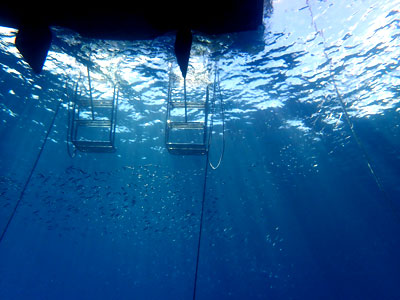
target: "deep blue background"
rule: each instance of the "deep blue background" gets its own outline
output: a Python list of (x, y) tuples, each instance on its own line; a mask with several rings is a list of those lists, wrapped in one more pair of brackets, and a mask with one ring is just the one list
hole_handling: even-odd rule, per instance
[[(310, 1), (317, 26), (324, 29), (325, 42), (315, 33), (310, 13), (304, 1), (281, 1), (275, 3), (273, 14), (267, 17), (263, 45), (252, 48), (244, 42), (231, 41), (231, 49), (220, 60), (222, 85), (226, 112), (225, 155), (220, 169), (208, 171), (196, 299), (399, 299), (400, 258), (400, 234), (399, 197), (400, 162), (398, 62), (392, 58), (398, 56), (399, 17), (395, 1), (388, 1), (378, 6), (371, 1), (353, 1), (347, 5), (324, 1)], [(116, 141), (117, 152), (113, 154), (79, 154), (71, 160), (66, 151), (67, 113), (65, 105), (64, 74), (48, 67), (41, 76), (33, 75), (29, 69), (14, 53), (7, 39), (12, 33), (2, 35), (2, 50), (0, 54), (0, 139), (0, 230), (4, 227), (23, 190), (55, 113), (59, 98), (63, 100), (46, 144), (12, 221), (0, 246), (0, 299), (192, 299), (200, 214), (205, 174), (206, 157), (172, 156), (164, 149), (165, 103), (168, 74), (167, 63), (156, 60), (164, 48), (144, 43), (132, 59), (135, 63), (133, 84), (123, 83)], [(350, 115), (355, 132), (367, 154), (366, 158), (344, 118), (333, 83), (337, 84)], [(210, 159), (217, 161), (222, 136), (217, 135), (211, 148)], [(328, 45), (334, 77), (323, 53)], [(371, 163), (381, 185), (380, 190), (366, 163)], [(108, 47), (99, 42), (97, 48)], [(336, 26), (328, 26), (334, 19)], [(56, 44), (52, 51), (60, 51)]]

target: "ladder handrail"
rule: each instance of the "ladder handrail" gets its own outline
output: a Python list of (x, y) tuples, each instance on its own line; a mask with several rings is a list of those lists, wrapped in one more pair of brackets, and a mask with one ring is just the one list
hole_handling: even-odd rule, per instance
[(188, 119), (187, 116), (187, 103), (186, 88), (186, 77), (184, 77), (184, 100), (185, 116), (185, 121), (186, 123)]
[(170, 113), (171, 105), (172, 99), (171, 101), (172, 95), (172, 63), (170, 66), (169, 79), (167, 97), (167, 113), (166, 118), (165, 137), (165, 142), (166, 144), (169, 139), (169, 130), (168, 123), (170, 120)]
[(114, 86), (113, 97), (112, 105), (111, 118), (111, 124), (112, 128), (110, 130), (110, 140), (113, 146), (114, 144), (115, 137), (116, 123), (116, 118), (117, 114), (116, 114), (118, 107), (118, 103), (119, 91), (118, 87), (117, 89), (115, 84)]
[[(89, 69), (89, 65), (87, 65), (88, 82), (89, 86), (89, 92), (91, 107), (92, 120), (94, 120), (95, 119), (94, 114), (93, 101), (92, 92), (91, 81)], [(90, 58), (89, 59), (90, 61)]]
[[(72, 141), (73, 133), (75, 130), (75, 121), (74, 123), (75, 118), (76, 102), (78, 92), (78, 88), (79, 80), (73, 85), (73, 94), (71, 98), (69, 98), (67, 106), (68, 119), (67, 130), (67, 149), (68, 155), (72, 158), (74, 157), (76, 153), (76, 149)], [(70, 147), (72, 143), (72, 153)]]
[(209, 87), (207, 84), (206, 90), (206, 94), (205, 111), (205, 127), (203, 139), (203, 143), (206, 144), (207, 140), (208, 121), (208, 112), (209, 94)]

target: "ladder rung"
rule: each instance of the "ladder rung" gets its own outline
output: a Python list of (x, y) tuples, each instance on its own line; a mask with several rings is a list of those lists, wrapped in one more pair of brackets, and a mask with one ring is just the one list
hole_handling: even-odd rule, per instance
[(202, 155), (206, 154), (207, 150), (205, 144), (179, 143), (167, 143), (166, 145), (169, 152), (173, 154), (184, 155)]
[(75, 120), (76, 126), (87, 127), (102, 127), (106, 128), (107, 127), (111, 127), (111, 121), (109, 120)]
[[(189, 108), (205, 109), (205, 102), (186, 102), (186, 107)], [(181, 101), (177, 102), (169, 102), (169, 103), (172, 107), (173, 108), (184, 108), (185, 106), (185, 102)]]
[(204, 122), (168, 122), (168, 127), (171, 129), (204, 129)]
[(115, 147), (113, 145), (110, 141), (73, 141), (73, 143), (78, 150), (84, 152), (113, 152), (115, 151)]
[[(93, 100), (93, 107), (96, 108), (112, 108), (113, 104), (113, 100), (100, 100), (96, 99), (98, 100)], [(89, 107), (91, 106), (91, 102), (92, 101), (84, 99), (86, 100), (81, 100), (77, 101), (77, 104), (82, 107)]]

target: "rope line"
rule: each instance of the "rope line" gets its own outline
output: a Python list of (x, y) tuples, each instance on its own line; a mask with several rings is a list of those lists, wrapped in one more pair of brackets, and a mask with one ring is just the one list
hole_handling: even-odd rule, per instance
[(213, 98), (212, 111), (210, 123), (210, 128), (208, 144), (207, 152), (208, 154), (210, 149), (212, 138), (212, 132), (214, 123), (215, 105), (216, 100), (217, 96), (217, 87), (219, 96), (221, 113), (222, 125), (222, 149), (217, 164), (215, 165), (208, 159), (210, 167), (214, 170), (216, 170), (220, 165), (222, 161), (224, 155), (225, 149), (225, 115), (223, 99), (221, 91), (219, 73), (217, 69), (217, 65), (216, 64), (215, 71), (213, 91)]
[(208, 170), (209, 162), (209, 158), (208, 151), (206, 157), (205, 173), (204, 178), (203, 189), (201, 207), (201, 212), (199, 226), (198, 242), (197, 247), (196, 263), (194, 281), (193, 296), (193, 300), (197, 299), (196, 298), (197, 282), (198, 277), (199, 261), (200, 255), (201, 241), (203, 228), (204, 208), (207, 184)]
[(196, 263), (194, 280), (193, 295), (193, 300), (197, 299), (196, 298), (197, 285), (199, 264), (200, 253), (202, 236), (203, 226), (204, 212), (206, 193), (207, 187), (208, 169), (209, 165), (213, 170), (217, 169), (220, 165), (224, 154), (225, 144), (224, 123), (225, 125), (224, 113), (223, 100), (219, 83), (219, 73), (217, 76), (217, 66), (216, 71), (214, 79), (213, 114), (215, 110), (216, 86), (218, 81), (220, 100), (221, 106), (221, 110), (223, 125), (223, 148), (218, 162), (216, 166), (211, 163), (209, 159), (209, 155), (210, 151), (209, 150), (211, 142), (212, 137), (213, 117), (211, 117), (210, 126), (210, 132), (208, 135), (207, 139), (208, 148), (206, 156), (206, 160), (204, 178), (202, 197), (201, 208), (201, 212), (199, 226), (199, 230), (197, 248)]
[(25, 183), (18, 199), (2, 232), (0, 238), (0, 245), (6, 233), (12, 220), (13, 219), (21, 201), (24, 196), (29, 183), (36, 168), (47, 141), (50, 133), (53, 127), (57, 115), (62, 102), (62, 100), (61, 99), (57, 105), (56, 110), (53, 117), (42, 144), (38, 154), (31, 170), (27, 179)]
[(323, 53), (329, 64), (329, 72), (332, 83), (340, 106), (343, 112), (344, 117), (347, 124), (350, 130), (352, 136), (359, 148), (361, 152), (369, 171), (375, 182), (379, 190), (385, 199), (389, 204), (392, 211), (399, 220), (400, 218), (400, 213), (398, 209), (390, 198), (387, 194), (380, 180), (375, 171), (370, 158), (364, 146), (355, 130), (352, 122), (346, 107), (344, 103), (343, 98), (338, 88), (334, 75), (332, 60), (329, 57), (327, 50), (326, 40), (322, 30), (319, 30), (315, 21), (312, 9), (309, 0), (305, 0), (307, 5), (311, 16), (313, 26), (317, 34), (321, 36), (323, 43)]

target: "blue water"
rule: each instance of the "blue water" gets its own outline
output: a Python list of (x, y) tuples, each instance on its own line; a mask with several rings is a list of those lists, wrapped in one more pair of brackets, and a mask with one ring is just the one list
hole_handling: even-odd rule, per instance
[[(400, 299), (400, 201), (400, 2), (391, 0), (377, 1), (328, 1), (280, 0), (273, 3), (273, 11), (265, 13), (264, 30), (250, 36), (237, 34), (217, 37), (196, 36), (188, 75), (189, 95), (196, 95), (197, 89), (212, 81), (213, 65), (217, 61), (225, 107), (225, 154), (221, 165), (215, 172), (208, 167), (196, 299)], [(13, 46), (15, 30), (0, 27), (0, 231), (4, 229), (16, 204), (21, 199), (0, 246), (0, 299), (192, 299), (206, 163), (206, 157), (172, 156), (164, 147), (168, 75), (173, 58), (173, 36), (166, 35), (153, 41), (129, 42), (85, 40), (66, 30), (53, 28), (54, 41), (42, 75), (34, 75)], [(111, 96), (113, 82), (120, 86), (120, 97), (115, 154), (78, 153), (73, 159), (67, 154), (67, 104), (73, 81), (87, 86), (85, 61), (91, 51), (94, 95)], [(215, 164), (221, 149), (221, 114), (216, 114), (210, 158)], [(45, 139), (54, 117), (54, 125)], [(59, 100), (63, 101), (56, 115)]]

